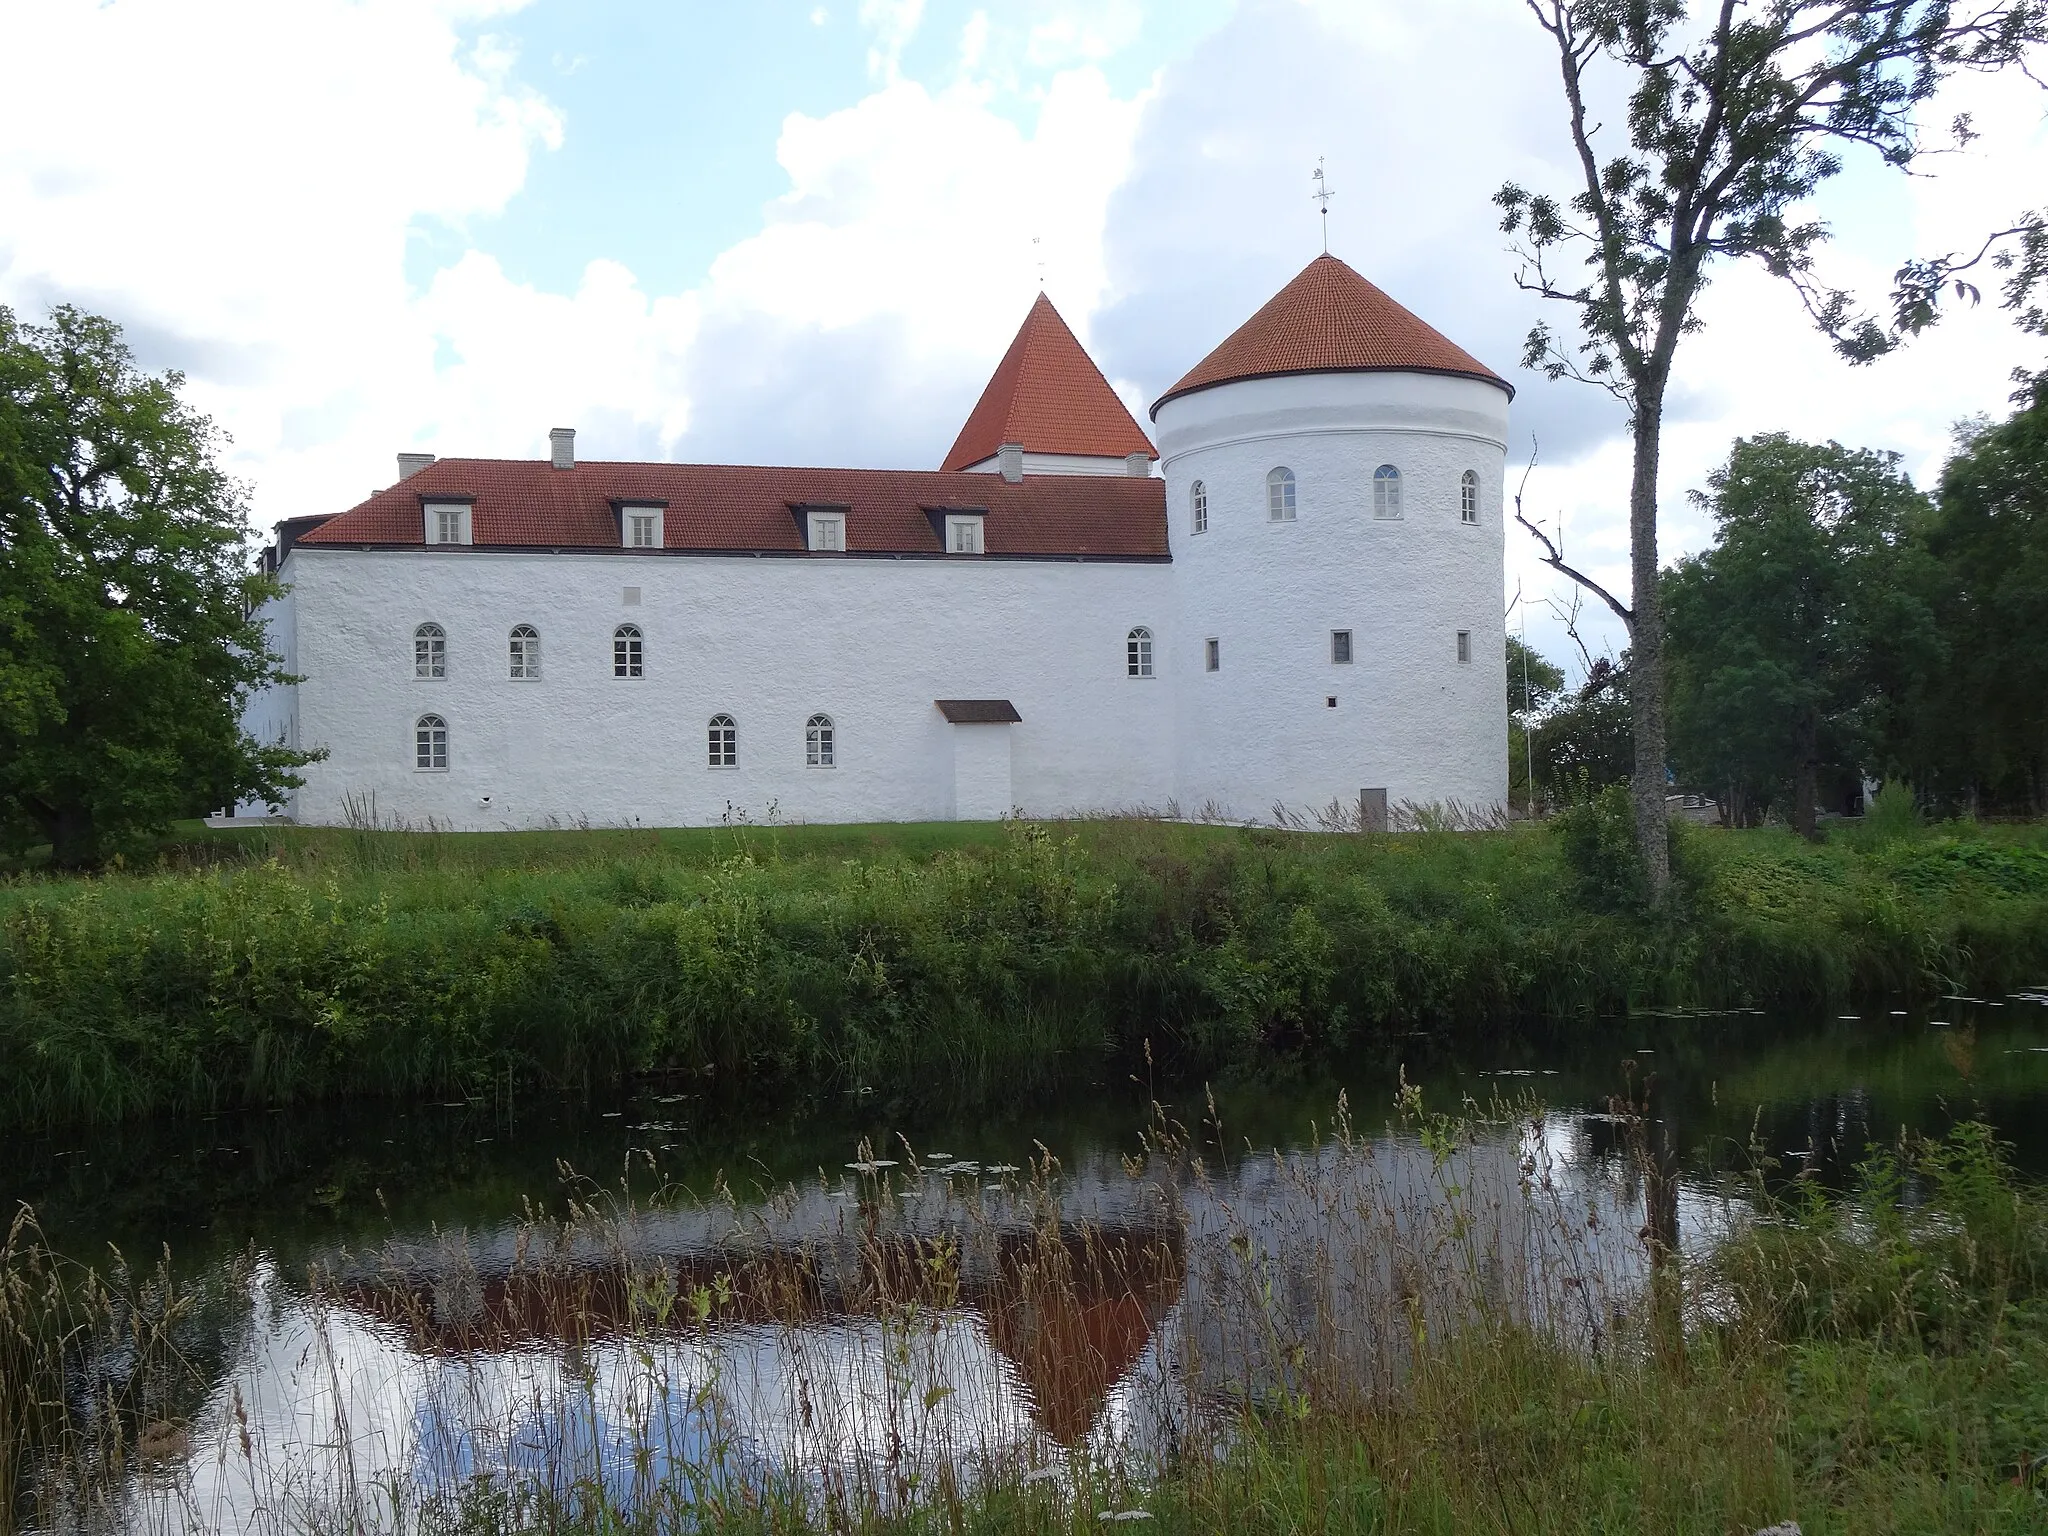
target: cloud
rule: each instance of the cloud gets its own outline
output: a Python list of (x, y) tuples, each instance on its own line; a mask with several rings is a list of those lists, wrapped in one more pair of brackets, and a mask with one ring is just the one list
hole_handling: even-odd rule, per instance
[[(1139, 411), (1321, 249), (1309, 172), (1328, 158), (1333, 248), (1406, 305), (1518, 382), (1511, 485), (1532, 434), (1544, 445), (1529, 500), (1603, 580), (1625, 589), (1627, 453), (1618, 409), (1595, 391), (1527, 376), (1514, 367), (1539, 304), (1520, 292), (1488, 197), (1503, 180), (1567, 188), (1571, 174), (1541, 35), (1513, 0), (1253, 0), (1135, 92), (1108, 83), (1146, 31), (1137, 1), (1016, 0), (972, 12), (930, 79), (906, 72), (926, 17), (920, 0), (862, 0), (844, 45), (871, 69), (868, 92), (843, 109), (786, 116), (755, 232), (729, 246), (688, 291), (659, 292), (618, 262), (591, 261), (567, 293), (520, 281), (480, 236), (574, 124), (523, 79), (504, 5), (485, 0), (123, 0), (55, 0), (10, 11), (10, 85), (0, 97), (0, 299), (33, 314), (68, 299), (114, 316), (149, 366), (184, 368), (196, 399), (234, 432), (234, 468), (255, 480), (259, 518), (339, 508), (390, 478), (395, 450), (538, 455), (550, 425), (576, 425), (586, 455), (916, 465), (937, 463), (1042, 281), (1127, 400)], [(1952, 419), (2004, 406), (2008, 368), (2040, 357), (1994, 310), (1957, 314), (1898, 359), (1850, 371), (1813, 336), (1786, 292), (1756, 272), (1719, 272), (1683, 354), (1665, 437), (1665, 550), (1698, 548), (1708, 529), (1685, 500), (1740, 433), (1776, 428), (1902, 450), (1923, 477), (1938, 464)], [(1822, 200), (1842, 231), (1831, 272), (1877, 294), (1903, 254), (1961, 246), (2048, 181), (2038, 101), (2018, 82), (1971, 79), (1966, 94), (1986, 139), (1921, 181), (1858, 169)], [(1511, 532), (1509, 590), (1556, 591), (1527, 540)], [(92, 111), (76, 109), (79, 58), (94, 60)], [(1555, 655), (1565, 644), (1546, 622), (1537, 637)]]
[[(336, 443), (313, 445), (283, 425), (324, 409), (332, 422), (384, 419), (387, 439), (401, 439), (386, 393), (405, 399), (431, 366), (404, 281), (405, 246), (422, 219), (456, 227), (501, 207), (522, 185), (529, 156), (559, 141), (562, 121), (543, 99), (517, 82), (510, 52), (473, 29), (505, 8), (484, 4), (417, 5), (406, 0), (313, 0), (287, 7), (260, 0), (144, 0), (116, 6), (57, 0), (9, 11), (10, 85), (0, 99), (0, 298), (33, 312), (72, 300), (119, 319), (147, 364), (185, 368), (196, 400), (227, 423), (238, 441), (234, 467), (259, 479), (259, 502), (277, 512), (334, 503), (338, 483), (360, 491), (361, 467), (338, 482)], [(82, 110), (77, 60), (92, 60), (88, 110)]]

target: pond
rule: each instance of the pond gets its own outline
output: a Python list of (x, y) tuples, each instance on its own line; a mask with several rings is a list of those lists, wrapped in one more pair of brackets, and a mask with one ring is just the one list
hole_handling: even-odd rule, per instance
[[(76, 1131), (16, 1143), (0, 1195), (32, 1206), (53, 1249), (105, 1267), (124, 1254), (164, 1361), (155, 1378), (134, 1326), (74, 1368), (80, 1398), (122, 1402), (127, 1473), (98, 1495), (40, 1496), (44, 1524), (139, 1530), (286, 1530), (293, 1510), (372, 1530), (407, 1524), (407, 1511), (492, 1490), (634, 1506), (663, 1489), (697, 1499), (794, 1481), (818, 1499), (914, 1500), (940, 1466), (1067, 1477), (1075, 1464), (1154, 1467), (1232, 1404), (1318, 1390), (1334, 1377), (1362, 1392), (1397, 1382), (1415, 1327), (1487, 1309), (1592, 1347), (1639, 1295), (1653, 1238), (1698, 1251), (1741, 1211), (1745, 1175), (1849, 1186), (1869, 1145), (1976, 1117), (1996, 1125), (2023, 1171), (2048, 1174), (2048, 988), (1995, 999), (1944, 998), (1934, 1010), (1806, 1020), (1743, 1014), (1652, 1016), (1490, 1037), (1408, 1036), (1336, 1064), (1166, 1092), (1128, 1081), (955, 1117), (896, 1114), (873, 1094), (780, 1113), (652, 1087), (614, 1102), (473, 1101), (335, 1107)], [(146, 1272), (162, 1256), (173, 1309)]]

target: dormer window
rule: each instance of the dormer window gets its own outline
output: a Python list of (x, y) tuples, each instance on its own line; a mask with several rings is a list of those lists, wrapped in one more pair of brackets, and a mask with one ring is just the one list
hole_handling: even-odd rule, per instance
[(807, 515), (807, 545), (810, 551), (822, 553), (844, 553), (846, 548), (845, 513), (838, 511), (809, 511)]
[(467, 545), (471, 543), (471, 509), (468, 503), (425, 503), (424, 508), (424, 542), (430, 545)]
[(664, 545), (663, 508), (658, 505), (625, 503), (619, 509), (622, 547), (632, 549), (658, 549)]
[(982, 519), (980, 515), (949, 514), (945, 519), (947, 553), (959, 555), (978, 555), (984, 553)]

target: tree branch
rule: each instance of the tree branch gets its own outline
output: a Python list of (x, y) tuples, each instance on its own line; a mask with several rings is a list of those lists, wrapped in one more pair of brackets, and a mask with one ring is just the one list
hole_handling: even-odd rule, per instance
[(1523, 505), (1523, 494), (1538, 457), (1537, 445), (1532, 437), (1532, 451), (1514, 498), (1515, 518), (1545, 549), (1544, 563), (1600, 598), (1623, 622), (1632, 637), (1634, 632), (1634, 617), (1631, 609), (1622, 603), (1602, 585), (1564, 560), (1557, 545), (1541, 528), (1527, 517)]

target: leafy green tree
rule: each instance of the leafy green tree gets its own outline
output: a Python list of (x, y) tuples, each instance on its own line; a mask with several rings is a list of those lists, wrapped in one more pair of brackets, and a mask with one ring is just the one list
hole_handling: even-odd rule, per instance
[[(1848, 294), (1821, 281), (1814, 260), (1829, 231), (1803, 207), (1859, 145), (1893, 168), (1910, 167), (1925, 147), (1918, 114), (1947, 79), (1960, 71), (2023, 66), (2048, 32), (2043, 0), (1988, 0), (1963, 8), (1933, 0), (1525, 0), (1553, 44), (1560, 71), (1574, 174), (1563, 196), (1506, 185), (1496, 195), (1505, 229), (1522, 238), (1522, 287), (1571, 310), (1579, 335), (1565, 340), (1540, 324), (1530, 334), (1525, 363), (1608, 389), (1627, 409), (1634, 451), (1630, 491), (1631, 595), (1627, 605), (1593, 586), (1630, 628), (1634, 798), (1639, 844), (1654, 901), (1668, 889), (1664, 648), (1657, 516), (1662, 414), (1681, 338), (1698, 329), (1697, 301), (1717, 260), (1749, 259), (1793, 285), (1815, 322), (1853, 362), (1880, 355), (1916, 327), (1858, 316)], [(1604, 70), (1627, 96), (1618, 151), (1603, 123)], [(1565, 254), (1584, 258), (1576, 274), (1556, 268)], [(1549, 563), (1580, 579), (1552, 547)]]
[(1585, 683), (1574, 693), (1561, 699), (1533, 728), (1533, 744), (1539, 785), (1554, 802), (1629, 781), (1633, 763), (1633, 735), (1626, 659), (1619, 667), (1603, 656), (1595, 660)]
[(1541, 711), (1553, 701), (1563, 688), (1565, 679), (1563, 670), (1514, 634), (1507, 637), (1507, 702), (1511, 714), (1521, 716)]
[(1507, 700), (1509, 712), (1509, 799), (1529, 807), (1534, 801), (1529, 781), (1533, 755), (1529, 732), (1542, 712), (1554, 701), (1564, 685), (1564, 671), (1513, 634), (1506, 639), (1507, 681)]
[(1672, 740), (1682, 775), (1713, 786), (1737, 820), (1747, 804), (1786, 803), (1790, 821), (1804, 836), (1814, 836), (1821, 783), (1884, 770), (1906, 730), (1914, 681), (1936, 665), (1941, 649), (1931, 601), (1932, 567), (1918, 542), (1930, 514), (1929, 502), (1898, 469), (1898, 455), (1811, 444), (1772, 434), (1738, 441), (1699, 499), (1717, 520), (1716, 543), (1705, 553), (1682, 561), (1665, 577)]
[(2048, 375), (2033, 382), (2030, 403), (2005, 423), (1984, 429), (1965, 442), (1943, 473), (1929, 548), (1941, 567), (1940, 624), (1947, 641), (1948, 665), (1925, 692), (1918, 742), (1921, 781), (1973, 797), (1980, 793), (2048, 815)]
[(241, 799), (280, 797), (309, 755), (249, 739), (240, 727), (242, 706), (253, 690), (285, 679), (253, 610), (280, 589), (247, 566), (244, 493), (216, 464), (218, 432), (180, 399), (181, 376), (142, 374), (112, 322), (65, 307), (44, 326), (24, 325), (0, 307), (0, 838), (15, 849), (46, 841), (60, 867), (86, 865), (178, 817)]

